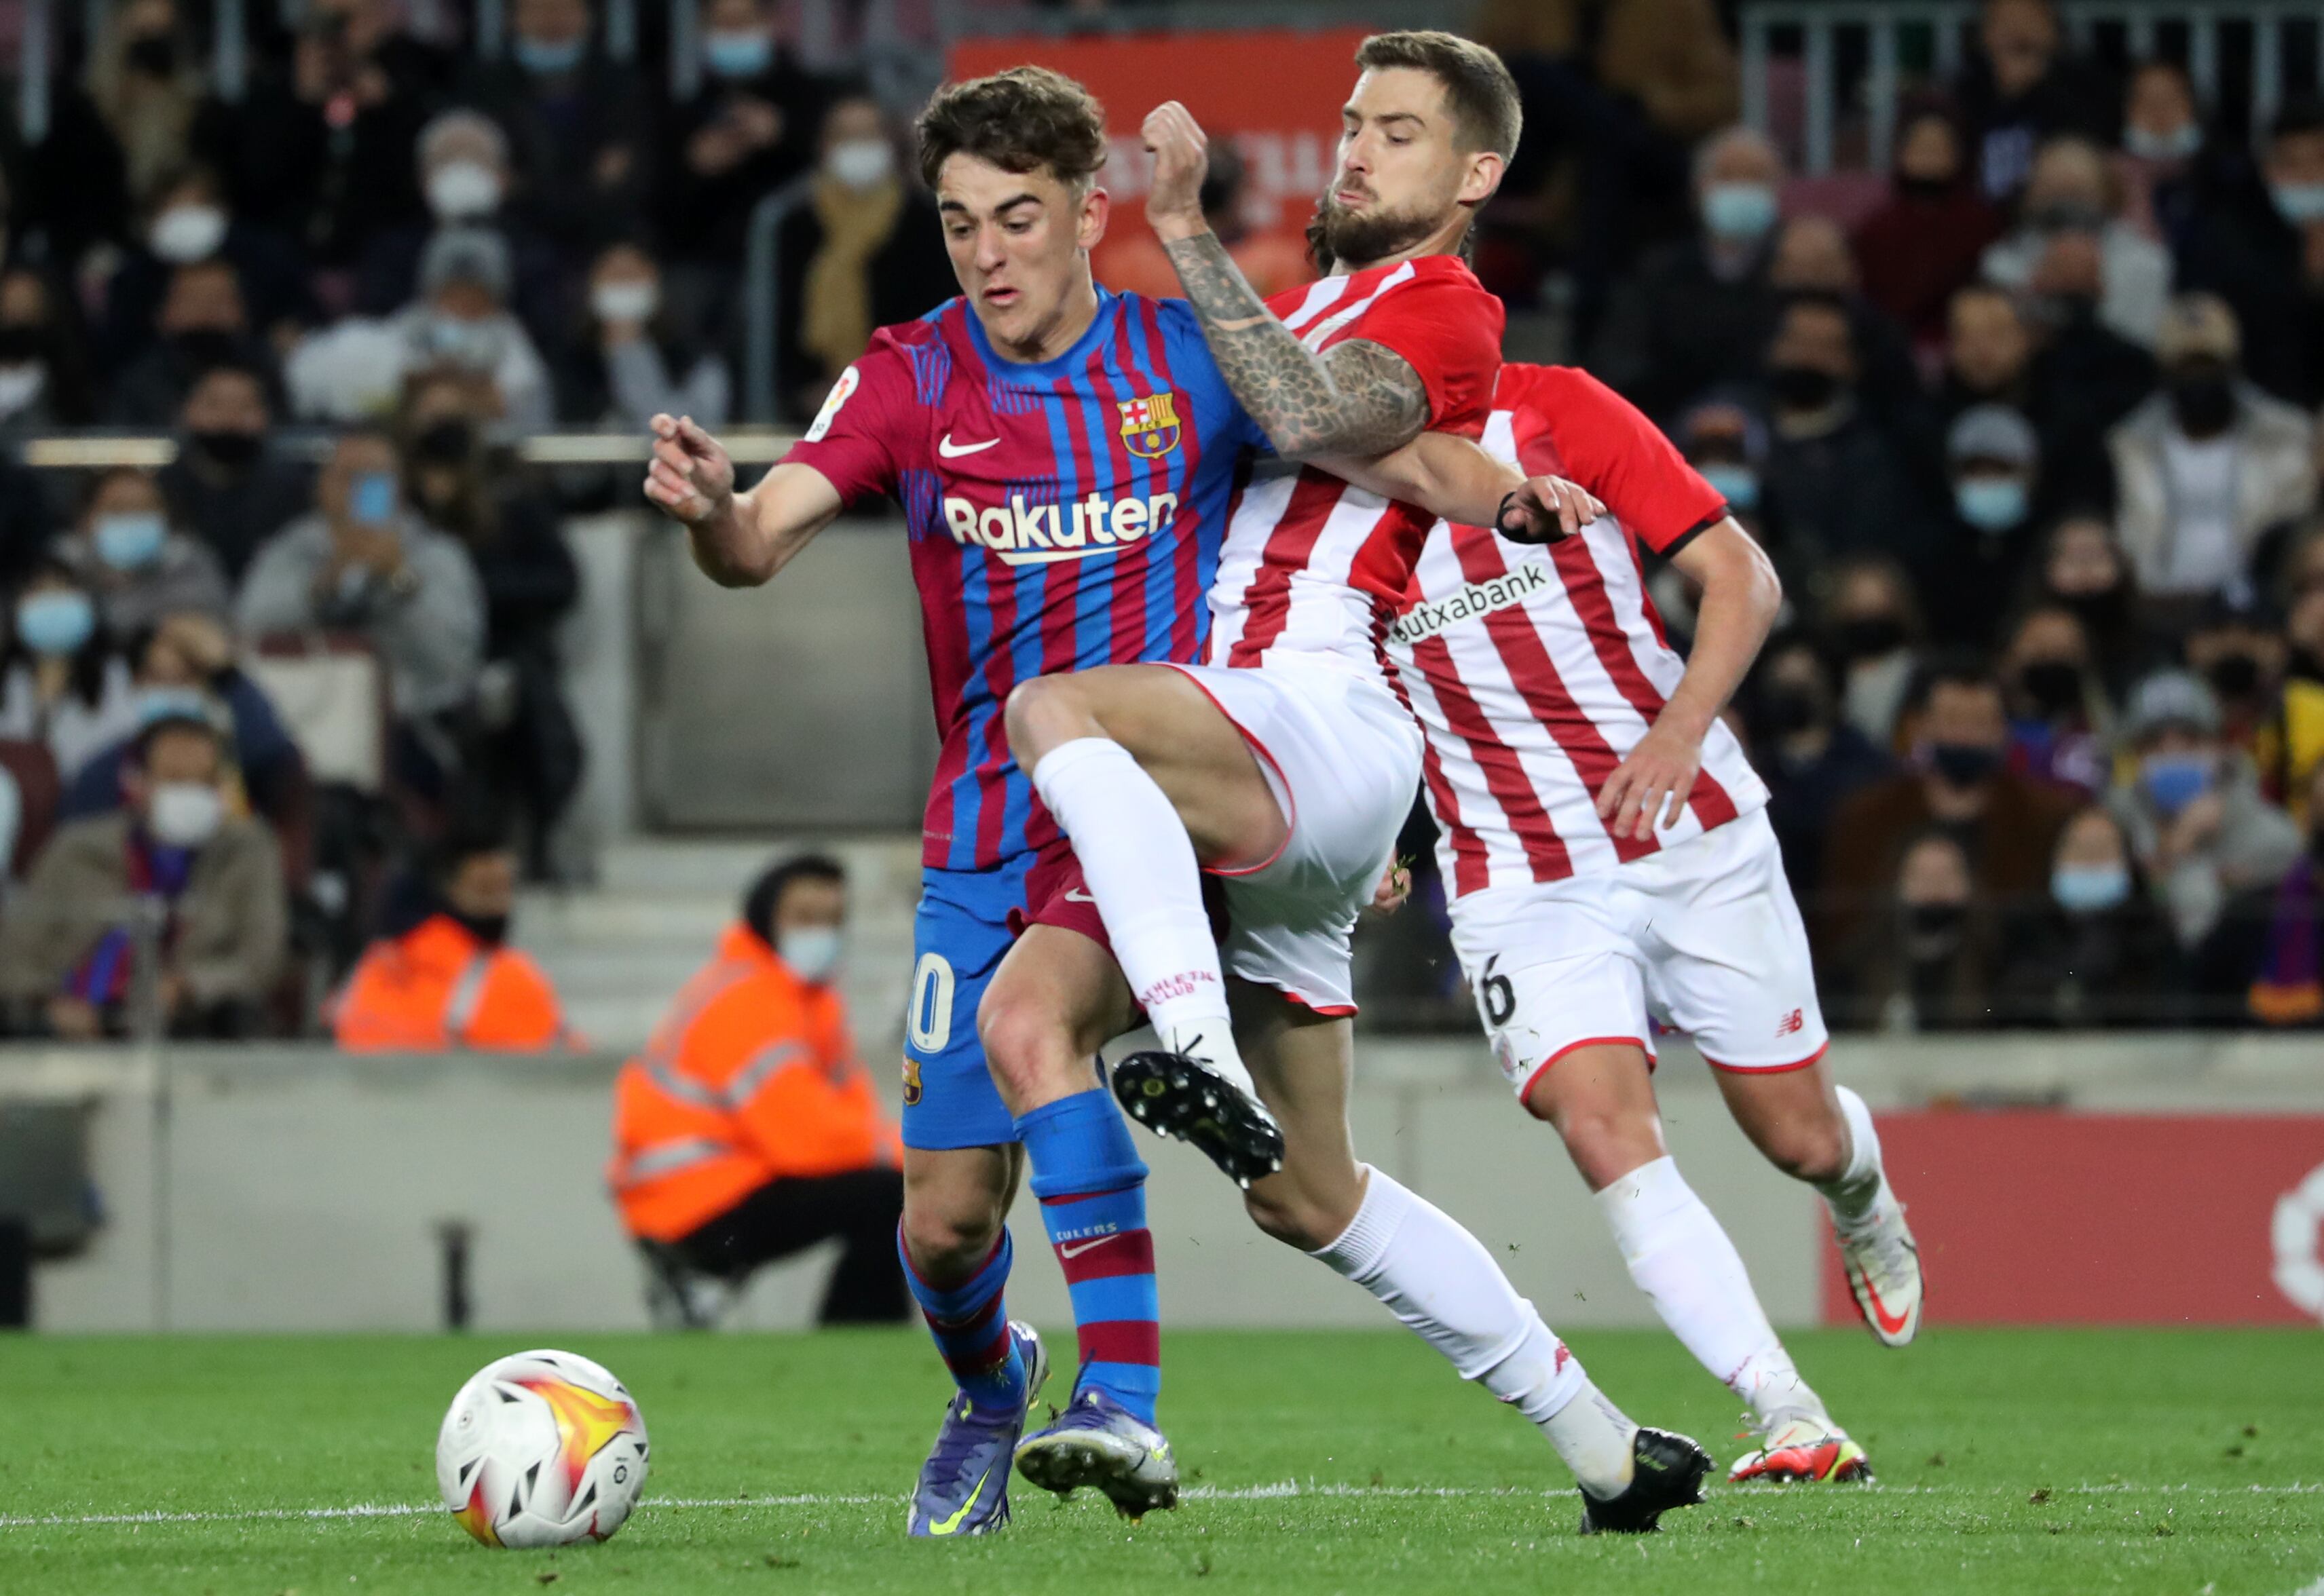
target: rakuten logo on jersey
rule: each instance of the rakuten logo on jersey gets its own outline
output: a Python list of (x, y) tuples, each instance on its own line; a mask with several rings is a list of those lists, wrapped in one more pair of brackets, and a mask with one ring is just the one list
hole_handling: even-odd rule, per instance
[(1443, 599), (1418, 603), (1397, 620), (1389, 635), (1393, 641), (1408, 646), (1460, 623), (1498, 610), (1522, 604), (1528, 597), (1553, 586), (1549, 572), (1538, 563), (1525, 563), (1505, 576), (1482, 583), (1472, 583)]
[(1008, 506), (980, 508), (964, 497), (946, 496), (942, 502), (945, 520), (957, 543), (988, 548), (1010, 566), (1074, 560), (1111, 552), (1169, 525), (1179, 503), (1176, 494), (1113, 499), (1093, 493), (1069, 503), (1028, 503), (1023, 494), (1011, 494)]

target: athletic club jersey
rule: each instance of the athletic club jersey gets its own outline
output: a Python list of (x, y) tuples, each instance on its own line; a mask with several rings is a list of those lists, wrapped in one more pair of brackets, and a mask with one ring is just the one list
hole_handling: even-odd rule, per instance
[(1498, 886), (1602, 872), (1698, 835), (1766, 801), (1766, 791), (1726, 725), (1715, 722), (1704, 741), (1701, 773), (1679, 824), (1644, 841), (1612, 837), (1593, 807), (1601, 787), (1649, 727), (1684, 671), (1648, 595), (1633, 538), (1667, 556), (1729, 513), (1719, 495), (1637, 411), (1595, 379), (1572, 367), (1503, 366), (1481, 445), (1531, 475), (1562, 475), (1591, 490), (1610, 511), (1578, 535), (1545, 546), (1520, 546), (1480, 529), (1437, 523), (1416, 567), (1413, 598), (1388, 637), (1397, 685), (1426, 735), (1423, 781), (1440, 827), (1440, 864), (1455, 897)]
[[(1434, 519), (1418, 508), (1394, 503), (1321, 471), (1268, 457), (1256, 457), (1230, 519), (1219, 574), (1209, 600), (1213, 621), (1209, 664), (1258, 668), (1296, 655), (1373, 676), (1380, 672), (1380, 641), (1406, 593), (1409, 573)], [(1359, 337), (1388, 346), (1407, 361), (1426, 387), (1430, 429), (1476, 437), (1489, 411), (1504, 321), (1503, 308), (1457, 257), (1441, 254), (1330, 278), (1271, 298), (1268, 305), (1312, 351)]]
[(1056, 830), (1010, 754), (1001, 711), (1016, 683), (1038, 675), (1121, 662), (1198, 660), (1208, 619), (1200, 598), (1216, 573), (1219, 536), (1242, 451), (1264, 441), (1227, 390), (1187, 304), (1100, 291), (1096, 319), (1070, 350), (1038, 365), (999, 359), (964, 299), (953, 299), (917, 321), (879, 329), (863, 356), (845, 370), (806, 436), (784, 457), (819, 470), (848, 503), (880, 493), (898, 498), (905, 510), (942, 746), (924, 821), (923, 864), (946, 870), (991, 870), (1055, 838)]

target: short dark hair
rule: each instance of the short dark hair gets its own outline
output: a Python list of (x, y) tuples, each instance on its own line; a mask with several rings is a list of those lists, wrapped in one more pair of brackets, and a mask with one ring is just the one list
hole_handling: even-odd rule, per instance
[(1014, 174), (1045, 169), (1066, 186), (1084, 185), (1102, 166), (1107, 157), (1102, 106), (1079, 83), (1049, 69), (1024, 65), (983, 78), (945, 86), (933, 97), (918, 119), (919, 171), (927, 188), (936, 189), (944, 162), (956, 152), (973, 155)]
[(1429, 73), (1443, 86), (1459, 143), (1470, 151), (1491, 150), (1506, 161), (1515, 154), (1522, 128), (1522, 107), (1517, 85), (1502, 60), (1488, 47), (1440, 30), (1414, 30), (1379, 33), (1365, 38), (1355, 53), (1355, 63), (1367, 70), (1409, 69)]
[(1923, 663), (1914, 673), (1903, 707), (1911, 712), (1925, 711), (1932, 702), (1936, 689), (1943, 686), (1994, 694), (1997, 699), (2006, 696), (2000, 678), (1986, 659), (1973, 651), (1961, 650), (1943, 651)]
[(429, 852), (430, 874), (436, 881), (448, 883), (469, 860), (482, 855), (511, 852), (515, 844), (505, 807), (497, 800), (473, 791), (456, 794), (449, 806), (452, 813)]
[(189, 733), (207, 739), (223, 764), (226, 755), (226, 741), (216, 724), (191, 713), (180, 711), (161, 714), (140, 728), (128, 752), (129, 763), (141, 770), (148, 765), (152, 747), (165, 736), (179, 733)]
[(807, 853), (789, 857), (770, 867), (754, 881), (744, 896), (742, 913), (744, 922), (761, 940), (771, 946), (774, 941), (774, 921), (783, 897), (794, 882), (813, 880), (844, 885), (846, 878), (843, 864), (827, 854)]
[(2271, 121), (2269, 134), (2271, 141), (2324, 131), (2324, 100), (2304, 97), (2290, 100), (2283, 104)]

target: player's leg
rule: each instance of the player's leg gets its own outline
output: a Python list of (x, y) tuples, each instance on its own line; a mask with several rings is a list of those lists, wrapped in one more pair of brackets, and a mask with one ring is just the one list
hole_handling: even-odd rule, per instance
[(1132, 1026), (1136, 1011), (1126, 983), (1104, 946), (1089, 936), (1056, 924), (1029, 925), (986, 990), (977, 1014), (991, 1076), (1015, 1117), (1050, 1243), (1065, 1275), (1075, 1317), (1081, 1364), (1074, 1394), (1057, 1421), (1019, 1444), (1016, 1466), (1028, 1481), (1061, 1493), (1091, 1484), (1132, 1516), (1176, 1505), (1178, 1474), (1167, 1444), (1154, 1426), (1160, 1385), (1158, 1302), (1143, 1188), (1148, 1171), (1093, 1064), (1100, 1046)]
[(1281, 851), (1290, 822), (1243, 735), (1213, 699), (1186, 674), (1164, 666), (1128, 665), (1032, 678), (1010, 693), (1006, 719), (1012, 752), (1072, 844), (1122, 971), (1168, 1052), (1198, 1055), (1244, 1093), (1250, 1083), (1234, 1054), (1221, 966), (1202, 898), (1200, 867), (1232, 869), (1261, 864)]
[(1457, 1222), (1377, 1168), (1357, 1162), (1348, 1128), (1347, 1100), (1351, 1067), (1351, 1026), (1347, 1017), (1320, 1015), (1269, 988), (1237, 980), (1233, 991), (1245, 1056), (1285, 1133), (1285, 1168), (1252, 1183), (1244, 1200), (1258, 1226), (1360, 1285), (1451, 1362), (1458, 1373), (1517, 1409), (1541, 1430), (1578, 1480), (1585, 1496), (1584, 1529), (1650, 1530), (1662, 1511), (1701, 1499), (1695, 1489), (1710, 1461), (1691, 1441), (1637, 1425), (1595, 1388), (1577, 1360), (1515, 1289), (1485, 1248)]

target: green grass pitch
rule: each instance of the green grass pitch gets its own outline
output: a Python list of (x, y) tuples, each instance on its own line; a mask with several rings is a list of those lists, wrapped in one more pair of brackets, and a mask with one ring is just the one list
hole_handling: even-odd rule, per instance
[[(459, 1381), (526, 1338), (32, 1338), (0, 1342), (0, 1592), (537, 1592), (986, 1593), (1157, 1591), (1733, 1592), (2135, 1591), (2295, 1596), (2324, 1587), (2324, 1344), (2308, 1333), (1932, 1332), (1903, 1353), (1840, 1331), (1789, 1338), (1837, 1416), (1871, 1447), (1878, 1487), (1724, 1489), (1651, 1538), (1581, 1540), (1571, 1484), (1537, 1435), (1400, 1333), (1172, 1333), (1163, 1414), (1193, 1489), (1179, 1509), (1133, 1527), (1087, 1493), (1066, 1507), (1019, 1485), (1015, 1525), (989, 1541), (936, 1545), (904, 1540), (902, 1496), (935, 1426), (945, 1388), (930, 1349), (906, 1332), (797, 1336), (549, 1337), (613, 1368), (640, 1398), (655, 1449), (647, 1499), (613, 1542), (551, 1554), (485, 1551), (433, 1506), (433, 1432)], [(1735, 1453), (1736, 1404), (1660, 1333), (1588, 1333), (1572, 1339), (1599, 1382), (1639, 1418), (1694, 1433), (1724, 1462)]]

